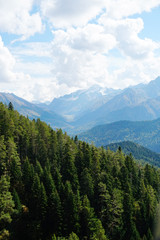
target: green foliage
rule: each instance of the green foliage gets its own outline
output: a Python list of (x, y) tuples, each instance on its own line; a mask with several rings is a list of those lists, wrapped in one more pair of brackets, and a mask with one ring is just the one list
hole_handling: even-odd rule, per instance
[(130, 141), (122, 141), (124, 142), (112, 143), (104, 147), (107, 149), (108, 148), (113, 151), (115, 151), (119, 148), (121, 148), (126, 155), (130, 155), (130, 152), (133, 156), (133, 157), (144, 165), (146, 163), (148, 163), (158, 167), (160, 167), (160, 154), (154, 152), (138, 144), (134, 143)]
[[(92, 143), (92, 142), (97, 146), (105, 146), (111, 143), (117, 143), (125, 141), (129, 141), (137, 143), (155, 152), (160, 153), (159, 145), (160, 137), (160, 131), (159, 133), (160, 125), (160, 118), (157, 119), (152, 121), (119, 121), (112, 123), (97, 126), (83, 133), (79, 134), (78, 138), (82, 140), (84, 140), (90, 143)], [(117, 149), (119, 146), (115, 148)], [(126, 147), (127, 149), (127, 144)]]
[(69, 236), (68, 240), (79, 240), (78, 236), (73, 232), (69, 235)]
[(13, 111), (14, 109), (12, 102), (9, 102), (8, 106), (8, 110), (9, 110)]
[(17, 211), (17, 213), (20, 213), (22, 211), (22, 207), (19, 196), (18, 195), (18, 194), (14, 188), (13, 193), (13, 200), (15, 204), (15, 208)]
[(4, 142), (4, 136), (2, 136), (4, 135), (0, 136), (0, 176), (5, 173), (6, 169), (7, 169), (6, 166), (6, 146)]
[(5, 229), (10, 222), (11, 224), (12, 218), (12, 216), (11, 216), (14, 211), (14, 201), (13, 203), (11, 192), (9, 191), (10, 185), (9, 178), (7, 176), (3, 175), (2, 175), (0, 179), (0, 238), (5, 239), (4, 236), (7, 235), (8, 235), (8, 231)]
[(147, 239), (149, 240), (153, 240), (153, 236), (151, 232), (150, 227), (147, 232)]
[(0, 239), (25, 240), (76, 240), (80, 239), (85, 240), (114, 240), (153, 239), (153, 225), (159, 200), (160, 171), (149, 165), (143, 166), (136, 163), (131, 155), (127, 156), (123, 153), (123, 149), (119, 148), (116, 152), (102, 148), (98, 148), (81, 141), (76, 137), (72, 139), (65, 133), (60, 130), (55, 131), (38, 119), (31, 121), (24, 117), (19, 115), (14, 109), (9, 109), (0, 103)]

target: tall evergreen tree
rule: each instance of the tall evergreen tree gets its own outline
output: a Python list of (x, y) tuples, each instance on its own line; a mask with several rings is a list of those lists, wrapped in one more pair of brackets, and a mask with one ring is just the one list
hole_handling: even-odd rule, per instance
[(12, 219), (12, 216), (11, 216), (14, 211), (14, 202), (12, 198), (11, 192), (9, 191), (10, 185), (9, 179), (6, 175), (2, 175), (0, 179), (0, 238), (5, 239), (4, 237), (5, 235), (8, 240), (9, 232), (6, 228), (8, 223), (11, 223)]
[(78, 190), (79, 184), (78, 179), (77, 170), (75, 166), (75, 161), (73, 153), (71, 152), (71, 148), (69, 144), (67, 143), (66, 142), (65, 149), (65, 153), (62, 165), (62, 172), (61, 170), (62, 174), (63, 181), (64, 183), (69, 180), (72, 185), (74, 192), (77, 188)]

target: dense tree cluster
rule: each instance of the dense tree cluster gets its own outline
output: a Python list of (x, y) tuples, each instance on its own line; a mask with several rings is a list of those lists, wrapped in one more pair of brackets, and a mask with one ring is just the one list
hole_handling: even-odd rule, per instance
[(0, 103), (0, 239), (47, 240), (76, 240), (80, 239), (85, 240), (128, 240), (153, 239), (153, 225), (157, 208), (159, 195), (160, 177), (159, 171), (149, 165), (143, 167), (137, 164), (131, 156), (125, 156), (120, 148), (115, 152), (94, 146), (78, 140), (77, 137), (71, 138), (60, 130), (55, 131), (49, 126), (38, 119), (31, 121), (14, 110), (11, 104), (8, 108)]
[[(92, 128), (82, 133), (77, 137), (82, 140), (90, 143), (93, 142), (97, 147), (100, 146), (104, 146), (108, 145), (113, 142), (116, 143), (124, 141), (131, 141), (139, 144), (149, 149), (154, 152), (159, 153), (160, 153), (159, 143), (160, 141), (160, 118), (157, 119), (149, 121), (118, 121), (106, 124), (99, 125)], [(121, 115), (120, 112), (119, 115)]]
[(134, 158), (142, 164), (144, 164), (148, 163), (157, 167), (160, 167), (160, 154), (158, 153), (156, 153), (140, 145), (130, 141), (122, 141), (124, 142), (112, 143), (104, 147), (105, 148), (107, 149), (109, 147), (110, 150), (115, 151), (119, 148), (117, 147), (121, 147), (122, 151), (127, 155), (128, 155), (132, 154)]

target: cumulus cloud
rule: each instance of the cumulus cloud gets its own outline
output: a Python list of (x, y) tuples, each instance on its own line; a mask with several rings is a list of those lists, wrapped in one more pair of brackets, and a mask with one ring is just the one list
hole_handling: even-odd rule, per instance
[[(149, 59), (155, 59), (154, 52), (160, 46), (150, 39), (140, 39), (139, 34), (144, 28), (143, 20), (140, 18), (128, 18), (128, 16), (145, 11), (149, 11), (160, 4), (160, 0), (155, 0), (151, 1), (147, 0), (104, 0), (106, 1), (100, 0), (77, 1), (69, 0), (65, 1), (61, 0), (41, 0), (41, 14), (48, 19), (56, 29), (53, 31), (54, 39), (52, 43), (52, 48), (53, 68), (52, 72), (59, 84), (65, 83), (67, 86), (86, 87), (96, 83), (105, 84), (113, 87), (118, 79), (122, 79), (122, 75), (126, 84), (131, 83), (135, 80), (133, 72), (135, 71), (136, 78), (140, 80), (142, 76), (146, 79), (147, 74), (142, 74), (142, 70), (147, 71), (143, 67), (143, 62), (140, 67), (134, 62)], [(124, 66), (117, 67), (113, 66), (117, 62), (116, 58), (112, 61), (112, 67), (109, 62), (110, 56), (110, 50), (116, 49), (121, 56), (118, 60), (124, 62)], [(93, 20), (96, 16), (95, 25)], [(124, 75), (129, 76), (128, 80)]]
[(73, 29), (75, 28), (69, 29), (67, 33), (69, 37), (68, 39), (68, 43), (72, 48), (85, 51), (89, 51), (102, 53), (106, 53), (111, 49), (113, 49), (116, 45), (116, 40), (114, 36), (110, 34), (106, 34), (103, 27), (95, 24), (89, 24), (84, 27), (85, 28), (81, 28)]
[(57, 79), (59, 83), (65, 82), (69, 86), (74, 86), (85, 87), (89, 86), (98, 82), (101, 83), (107, 80), (108, 75), (107, 68), (108, 62), (105, 54), (107, 54), (109, 50), (113, 49), (117, 45), (115, 38), (110, 34), (105, 34), (103, 27), (92, 24), (89, 24), (83, 28), (79, 28), (75, 29), (74, 28), (70, 28), (66, 31), (61, 30), (53, 32), (54, 36), (54, 39), (52, 43), (53, 65), (54, 67), (53, 72)]
[(28, 81), (31, 79), (29, 75), (22, 72), (21, 71), (19, 72), (14, 71), (14, 69), (16, 62), (15, 58), (13, 56), (7, 48), (5, 47), (1, 37), (0, 38), (0, 77), (1, 89), (3, 90), (4, 86), (5, 88), (5, 85), (9, 92), (9, 88), (15, 88), (15, 85), (20, 82)]
[(55, 59), (53, 73), (56, 77), (58, 81), (60, 84), (64, 83), (71, 87), (73, 86), (76, 87), (85, 88), (93, 84), (96, 84), (97, 82), (102, 83), (106, 79), (108, 74), (107, 71), (107, 59), (103, 55), (97, 54), (95, 55), (89, 52), (83, 54), (83, 52), (74, 50), (70, 50), (72, 51), (61, 51), (57, 54), (59, 55), (54, 55), (54, 61)]
[[(94, 24), (88, 24), (84, 27), (72, 28), (68, 28), (66, 31), (62, 30), (57, 30), (53, 31), (54, 37), (52, 44), (53, 66), (53, 73), (57, 80), (60, 84), (65, 83), (69, 86), (81, 87), (88, 87), (94, 84), (101, 84), (111, 87), (124, 87), (134, 83), (137, 83), (143, 80), (148, 80), (148, 78), (153, 76), (153, 71), (146, 71), (153, 65), (155, 66), (155, 61), (154, 50), (160, 47), (159, 45), (150, 39), (141, 39), (138, 35), (143, 28), (143, 22), (141, 18), (133, 19), (128, 18), (120, 20), (103, 17), (99, 21), (100, 25)], [(117, 57), (112, 59), (112, 65), (110, 61), (111, 56), (110, 51), (116, 48), (120, 56), (117, 62)], [(119, 86), (118, 81), (121, 81), (123, 84)], [(119, 65), (118, 61), (123, 63)]]
[[(36, 84), (32, 85), (32, 89), (30, 89), (30, 96), (28, 95), (29, 98), (27, 99), (31, 99), (33, 101), (37, 101), (41, 102), (52, 101), (53, 99), (53, 98), (62, 96), (63, 95), (70, 93), (76, 90), (78, 90), (77, 89), (73, 87), (69, 87), (65, 84), (57, 84), (56, 81), (53, 80), (53, 78), (47, 79), (46, 80), (44, 85), (44, 79), (42, 78), (43, 79), (39, 79), (39, 81), (35, 81), (35, 83)], [(43, 95), (43, 100), (42, 98)]]
[(110, 60), (111, 68), (113, 64), (114, 65), (118, 65), (118, 67), (113, 70), (110, 76), (111, 78), (112, 76), (112, 82), (111, 80), (112, 87), (116, 86), (116, 88), (123, 88), (141, 83), (145, 83), (150, 81), (153, 79), (157, 78), (157, 76), (160, 76), (160, 69), (158, 66), (159, 60), (160, 62), (160, 57), (151, 56), (150, 58), (147, 58), (142, 61), (138, 61), (129, 57), (116, 59), (118, 58), (111, 58)]
[(59, 28), (67, 28), (71, 26), (83, 26), (87, 23), (94, 18), (99, 16), (101, 14), (105, 13), (109, 17), (115, 19), (120, 19), (139, 13), (139, 14), (145, 11), (151, 11), (151, 9), (160, 5), (160, 0), (117, 0), (87, 0), (89, 1), (83, 0), (76, 0), (78, 1), (72, 0), (41, 0), (41, 9), (42, 15), (48, 19), (54, 27)]
[(14, 47), (12, 45), (9, 49), (5, 47), (1, 38), (0, 45), (0, 77), (1, 87), (0, 91), (11, 92), (27, 100), (32, 101), (51, 101), (55, 97), (59, 97), (60, 95), (68, 93), (73, 91), (76, 89), (73, 87), (69, 87), (63, 83), (58, 83), (51, 71), (53, 67), (51, 56), (51, 48), (50, 44), (38, 42), (34, 42), (24, 43)]
[(67, 27), (72, 26), (82, 26), (88, 23), (88, 21), (96, 17), (102, 11), (105, 4), (105, 0), (75, 0), (53, 0), (41, 0), (41, 11), (43, 16), (47, 17), (54, 27), (59, 28)]
[[(79, 88), (85, 88), (94, 84), (98, 84), (110, 87), (117, 87), (123, 88), (129, 85), (138, 83), (145, 80), (147, 81), (156, 77), (160, 74), (158, 63), (160, 59), (153, 54), (160, 45), (149, 39), (140, 39), (139, 34), (144, 28), (143, 20), (140, 18), (130, 18), (134, 14), (149, 11), (160, 4), (160, 0), (89, 0), (26, 0), (0, 0), (0, 31), (18, 35), (23, 40), (33, 35), (37, 32), (43, 32), (43, 26), (42, 21), (46, 24), (51, 23), (46, 29), (53, 28), (53, 40), (51, 44), (47, 40), (47, 35), (43, 38), (46, 43), (38, 42), (30, 42), (20, 43), (9, 47), (9, 51), (5, 46), (0, 38), (0, 73), (1, 89), (7, 89), (22, 97), (32, 100), (43, 100), (49, 100)], [(36, 11), (35, 4), (40, 5), (40, 11)]]
[(128, 19), (117, 20), (108, 18), (104, 15), (99, 21), (104, 27), (107, 33), (113, 34), (113, 35), (118, 43), (117, 45), (120, 50), (126, 55), (129, 56), (134, 59), (145, 59), (146, 57), (150, 57), (155, 49), (159, 48), (159, 44), (158, 44), (150, 39), (140, 39), (138, 35), (143, 28), (143, 20), (140, 18), (135, 19), (131, 19), (127, 18)]
[(69, 46), (73, 49), (75, 49), (81, 51), (89, 51), (93, 52), (106, 53), (110, 50), (114, 48), (116, 45), (116, 40), (114, 36), (110, 34), (106, 34), (103, 27), (95, 24), (89, 24), (82, 28), (70, 28), (66, 31), (62, 30), (59, 30), (53, 31), (54, 37), (53, 44), (59, 47), (65, 46)]
[(15, 63), (15, 59), (14, 58), (7, 48), (4, 46), (1, 36), (0, 38), (0, 82), (6, 82), (4, 81), (8, 82), (13, 79), (15, 79), (15, 76), (13, 72), (13, 68)]
[(34, 1), (35, 0), (4, 0), (0, 0), (0, 27), (0, 31), (2, 32), (6, 32), (18, 35), (23, 35), (22, 39), (24, 39), (35, 34), (37, 32), (42, 32), (43, 28), (41, 18), (39, 12), (31, 13)]
[(139, 14), (145, 11), (147, 12), (151, 11), (151, 9), (160, 5), (160, 0), (151, 0), (153, 1), (147, 0), (115, 0), (109, 1), (111, 0), (106, 0), (106, 2), (107, 16), (114, 19), (121, 19), (125, 17), (131, 16), (138, 13)]

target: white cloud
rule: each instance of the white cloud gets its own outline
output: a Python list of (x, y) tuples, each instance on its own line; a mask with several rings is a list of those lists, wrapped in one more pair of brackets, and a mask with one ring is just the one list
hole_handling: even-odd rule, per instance
[[(46, 80), (44, 85), (44, 79), (38, 79), (40, 80), (35, 82), (35, 83), (30, 90), (30, 96), (28, 96), (28, 100), (29, 99), (33, 101), (37, 101), (41, 102), (52, 101), (53, 99), (53, 98), (62, 96), (63, 95), (70, 93), (76, 90), (78, 90), (77, 89), (73, 87), (69, 87), (65, 84), (58, 84), (55, 82), (57, 81), (52, 78), (50, 80), (49, 78), (47, 79)], [(42, 97), (43, 95), (43, 99)]]
[(108, 51), (116, 46), (116, 41), (114, 37), (110, 34), (104, 34), (103, 27), (92, 24), (90, 24), (85, 27), (76, 29), (70, 28), (66, 31), (61, 30), (53, 32), (54, 36), (54, 39), (52, 43), (53, 47), (52, 53), (53, 55), (53, 67), (54, 65), (53, 73), (56, 77), (59, 83), (65, 83), (69, 86), (82, 87), (87, 87), (98, 82), (101, 84), (107, 80), (108, 76), (107, 67), (108, 63), (107, 59), (105, 55)]
[(16, 46), (10, 46), (10, 49), (14, 55), (15, 56), (19, 56), (24, 57), (22, 56), (31, 57), (36, 57), (40, 59), (41, 58), (50, 58), (51, 56), (51, 43), (47, 42), (28, 42), (26, 43), (21, 43), (20, 45)]
[(0, 39), (0, 82), (8, 82), (12, 80), (13, 79), (15, 79), (15, 74), (13, 72), (13, 68), (15, 63), (15, 59), (14, 58), (7, 48), (4, 46), (1, 36)]
[(121, 19), (138, 13), (139, 14), (145, 11), (147, 12), (151, 11), (151, 9), (160, 5), (160, 0), (151, 0), (153, 1), (147, 0), (115, 0), (109, 1), (111, 0), (106, 0), (107, 17), (113, 18), (116, 19)]
[(106, 31), (106, 33), (113, 34), (113, 35), (118, 43), (117, 45), (120, 50), (127, 56), (129, 56), (134, 59), (145, 59), (146, 57), (150, 57), (155, 49), (159, 48), (159, 44), (156, 43), (150, 39), (140, 39), (138, 35), (143, 28), (143, 21), (141, 18), (133, 19), (128, 19), (118, 20), (110, 19), (105, 16), (103, 16), (99, 21), (104, 27)]
[[(116, 70), (115, 68), (111, 75), (112, 77), (112, 86), (116, 86), (118, 88), (122, 88), (127, 87), (131, 85), (135, 85), (141, 83), (148, 82), (160, 75), (160, 69), (158, 66), (159, 60), (160, 62), (160, 57), (155, 58), (157, 57), (152, 56), (152, 57), (142, 60), (144, 61), (139, 61), (132, 59), (128, 57), (122, 60), (121, 66), (120, 64)], [(115, 58), (116, 59), (112, 59), (112, 64), (116, 64), (118, 60)]]
[(53, 0), (41, 0), (41, 11), (43, 15), (43, 16), (47, 17), (54, 27), (60, 28), (72, 26), (82, 26), (88, 23), (88, 21), (92, 19), (102, 12), (105, 2), (105, 0), (75, 0)]
[(27, 100), (32, 101), (51, 101), (54, 97), (58, 97), (63, 94), (74, 91), (76, 89), (73, 87), (68, 87), (65, 83), (59, 84), (56, 79), (51, 73), (52, 65), (51, 58), (50, 60), (51, 50), (50, 45), (43, 43), (25, 43), (18, 47), (10, 47), (10, 50), (4, 46), (2, 39), (0, 37), (0, 91), (11, 92)]
[[(102, 17), (99, 22), (102, 25), (88, 24), (84, 27), (70, 28), (65, 31), (63, 30), (57, 30), (53, 31), (54, 39), (52, 43), (53, 47), (52, 53), (53, 55), (53, 73), (59, 84), (65, 83), (69, 86), (81, 87), (87, 87), (98, 83), (110, 87), (121, 87), (123, 88), (134, 83), (138, 83), (143, 80), (147, 80), (153, 76), (153, 71), (150, 72), (146, 70), (151, 68), (151, 62), (155, 62), (154, 50), (160, 46), (150, 39), (140, 39), (138, 35), (143, 28), (143, 22), (141, 18), (135, 19), (130, 19), (116, 20)], [(112, 58), (112, 63), (109, 62), (112, 55), (109, 51), (116, 48), (119, 53), (119, 58)], [(122, 84), (116, 83), (121, 82)], [(155, 73), (155, 66), (154, 71)]]
[(89, 24), (82, 28), (78, 28), (76, 29), (72, 28), (67, 31), (68, 37), (68, 44), (73, 48), (79, 50), (85, 51), (89, 51), (101, 53), (106, 53), (111, 49), (113, 49), (116, 45), (116, 40), (114, 36), (110, 34), (106, 34), (103, 27), (95, 24)]
[[(126, 17), (145, 11), (149, 11), (160, 4), (160, 0), (155, 0), (151, 1), (147, 0), (126, 0), (86, 1), (79, 1), (67, 0), (69, 1), (57, 0), (53, 1), (49, 0), (41, 0), (41, 9), (43, 16), (47, 17), (54, 27), (59, 28), (67, 28), (64, 30), (53, 30), (54, 38), (52, 43), (53, 67), (53, 74), (56, 78), (59, 84), (65, 83), (69, 87), (73, 86), (82, 88), (97, 83), (103, 84), (110, 87), (118, 86), (117, 82), (121, 80), (123, 87), (127, 86), (129, 84), (137, 83), (141, 81), (143, 76), (143, 81), (148, 79), (146, 72), (148, 70), (144, 66), (144, 62), (138, 65), (140, 61), (145, 61), (146, 66), (151, 67), (146, 62), (147, 60), (155, 63), (154, 50), (160, 47), (159, 45), (150, 39), (141, 39), (138, 34), (144, 29), (143, 20), (140, 18), (131, 19)], [(111, 55), (110, 50), (117, 48), (120, 56), (118, 60), (124, 64), (117, 64), (117, 59), (115, 58), (110, 65), (109, 60)], [(98, 24), (87, 23), (95, 17), (97, 17)], [(150, 76), (154, 75), (152, 71), (149, 75)]]
[(96, 17), (105, 12), (107, 16), (113, 19), (120, 19), (139, 13), (139, 14), (145, 11), (147, 12), (151, 11), (151, 9), (160, 5), (160, 0), (117, 0), (80, 0), (74, 1), (76, 0), (41, 0), (41, 9), (42, 15), (50, 21), (54, 27), (59, 28), (67, 28), (71, 26), (83, 26)]
[(40, 15), (38, 12), (34, 13), (30, 13), (32, 9), (34, 1), (32, 0), (5, 0), (0, 0), (0, 27), (0, 31), (2, 32), (6, 32), (19, 35), (22, 35), (22, 39), (24, 39), (35, 34), (37, 32), (42, 32), (43, 28)]
[[(25, 88), (25, 82), (29, 82), (31, 79), (31, 78), (28, 74), (24, 74), (22, 71), (16, 72), (14, 68), (15, 68), (16, 61), (14, 57), (10, 52), (4, 45), (1, 36), (0, 39), (0, 81), (1, 91), (13, 92), (17, 89), (19, 84), (21, 85), (21, 91), (23, 88), (23, 92)], [(16, 87), (15, 89), (15, 85)]]
[[(0, 72), (1, 90), (5, 89), (29, 100), (40, 100), (44, 101), (49, 100), (79, 88), (85, 88), (95, 84), (100, 84), (109, 87), (118, 87), (123, 88), (129, 85), (156, 78), (160, 73), (158, 64), (160, 59), (154, 55), (154, 51), (160, 46), (150, 39), (140, 39), (139, 34), (144, 27), (142, 18), (136, 18), (132, 19), (128, 17), (136, 13), (140, 13), (144, 11), (149, 11), (160, 4), (160, 0), (89, 0), (25, 0), (0, 0), (0, 31), (19, 35), (22, 40), (31, 36), (38, 32), (43, 32), (41, 16), (46, 24), (50, 23), (54, 27), (52, 43), (47, 42), (47, 35), (43, 38), (46, 43), (38, 42), (28, 42), (12, 45), (7, 49), (0, 38)], [(36, 11), (35, 3), (40, 4), (40, 12)], [(45, 31), (49, 31), (49, 27), (47, 27)], [(117, 56), (113, 56), (116, 51)]]

